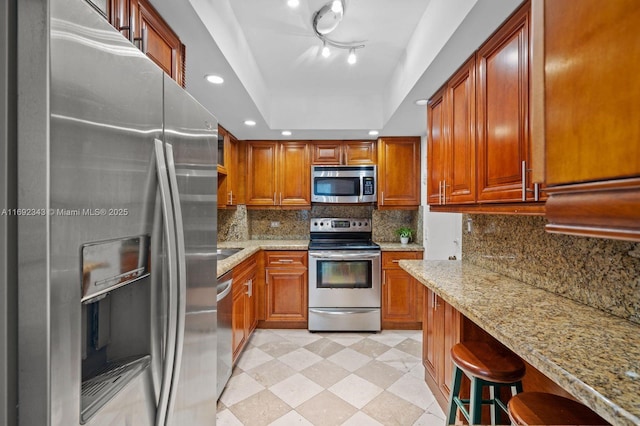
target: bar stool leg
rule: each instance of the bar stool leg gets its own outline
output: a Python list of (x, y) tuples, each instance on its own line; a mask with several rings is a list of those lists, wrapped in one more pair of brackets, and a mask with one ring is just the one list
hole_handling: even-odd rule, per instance
[(495, 425), (499, 423), (501, 418), (500, 414), (500, 410), (497, 410), (496, 408), (497, 403), (495, 402), (496, 394), (496, 387), (499, 395), (501, 387), (492, 385), (489, 387), (491, 406), (490, 404), (491, 421), (491, 425)]
[(469, 409), (470, 419), (470, 425), (477, 425), (481, 423), (482, 405), (482, 381), (474, 377), (471, 380), (470, 405)]
[(450, 400), (449, 411), (447, 421), (447, 425), (454, 425), (456, 420), (457, 406), (455, 398), (458, 398), (460, 391), (461, 384), (462, 378), (462, 371), (459, 367), (454, 366), (452, 385), (449, 402)]

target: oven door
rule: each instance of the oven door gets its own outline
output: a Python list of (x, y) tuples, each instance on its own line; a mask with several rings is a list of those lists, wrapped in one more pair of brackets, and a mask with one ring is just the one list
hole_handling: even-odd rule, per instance
[(349, 308), (370, 307), (380, 308), (381, 304), (381, 266), (380, 251), (374, 250), (355, 251), (341, 250), (318, 250), (309, 252), (309, 308), (320, 308), (345, 307)]

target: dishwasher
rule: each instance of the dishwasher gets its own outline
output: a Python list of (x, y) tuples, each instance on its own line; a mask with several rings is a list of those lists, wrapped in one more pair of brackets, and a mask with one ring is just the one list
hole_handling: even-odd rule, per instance
[(217, 355), (217, 398), (219, 398), (231, 375), (232, 369), (232, 292), (232, 270), (218, 278), (217, 283)]

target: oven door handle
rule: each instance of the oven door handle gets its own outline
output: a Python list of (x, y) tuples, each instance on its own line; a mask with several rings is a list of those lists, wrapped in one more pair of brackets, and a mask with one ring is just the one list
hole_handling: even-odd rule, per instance
[(348, 253), (342, 252), (338, 253), (334, 252), (330, 253), (320, 252), (309, 252), (309, 256), (314, 258), (323, 259), (372, 259), (380, 257), (380, 252), (370, 253)]
[(309, 308), (309, 312), (326, 315), (347, 315), (360, 314), (364, 314), (380, 310), (379, 308), (354, 310), (322, 310), (317, 309)]

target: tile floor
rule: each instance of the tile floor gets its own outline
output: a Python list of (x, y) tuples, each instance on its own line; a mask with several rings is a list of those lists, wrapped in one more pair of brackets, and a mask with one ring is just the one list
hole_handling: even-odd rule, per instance
[(421, 331), (384, 331), (380, 333), (311, 333), (306, 330), (273, 330), (257, 329), (234, 367), (233, 374), (219, 400), (217, 410), (217, 426), (302, 425), (332, 426), (343, 425), (361, 426), (365, 425), (442, 426), (445, 421), (445, 416), (424, 381), (424, 369), (421, 362)]

